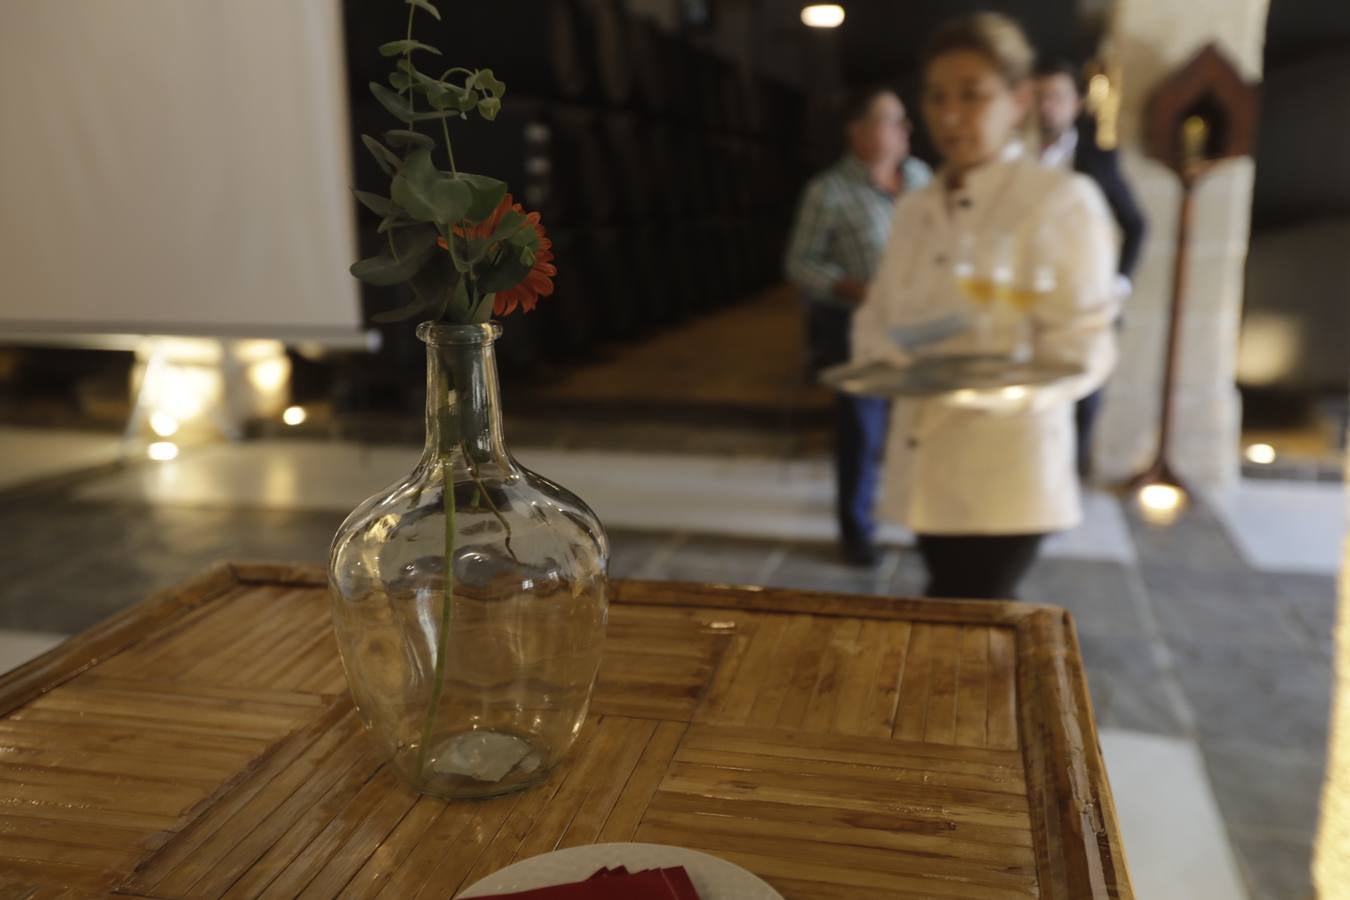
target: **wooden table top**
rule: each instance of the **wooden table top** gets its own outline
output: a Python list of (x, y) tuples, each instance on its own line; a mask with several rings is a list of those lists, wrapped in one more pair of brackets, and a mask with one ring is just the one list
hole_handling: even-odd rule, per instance
[(230, 563), (169, 589), (0, 679), (0, 897), (453, 897), (460, 889), (515, 860), (562, 847), (613, 840), (664, 843), (705, 850), (752, 870), (790, 899), (1128, 898), (1132, 895), (1071, 621), (1061, 609), (1012, 603), (914, 601), (671, 583), (615, 582), (605, 659), (589, 723), (570, 758), (541, 787), (498, 799), (450, 804), (412, 794), (374, 759), (348, 696), (329, 623), (327, 587), (318, 569)]

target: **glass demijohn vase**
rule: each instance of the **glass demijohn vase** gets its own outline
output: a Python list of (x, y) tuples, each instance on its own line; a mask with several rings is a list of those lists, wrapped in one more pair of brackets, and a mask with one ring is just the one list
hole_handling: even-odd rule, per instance
[(352, 695), (370, 737), (398, 773), (416, 790), (448, 799), (493, 796), (540, 782), (571, 746), (584, 724), (600, 660), (607, 615), (607, 538), (595, 514), (574, 494), (517, 464), (504, 447), (493, 343), (500, 331), (496, 324), (450, 325), (427, 322), (417, 329), (428, 350), (427, 446), (416, 468), (404, 479), (362, 503), (341, 526), (332, 545), (329, 571), (336, 635)]

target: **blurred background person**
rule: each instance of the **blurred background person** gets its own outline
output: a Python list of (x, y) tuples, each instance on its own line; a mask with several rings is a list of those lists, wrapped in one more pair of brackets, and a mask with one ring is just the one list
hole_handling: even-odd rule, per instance
[[(846, 110), (847, 151), (842, 159), (811, 180), (803, 191), (786, 252), (785, 267), (788, 278), (800, 289), (805, 303), (809, 361), (812, 372), (849, 360), (849, 332), (854, 309), (863, 299), (886, 242), (894, 202), (901, 193), (928, 185), (932, 176), (929, 167), (910, 154), (910, 123), (900, 97), (888, 87), (869, 87), (852, 96)], [(882, 398), (837, 395), (834, 446), (837, 512), (843, 555), (858, 566), (876, 563), (874, 508), (885, 441), (889, 404)]]
[[(1071, 364), (1085, 374), (1031, 394), (1031, 402), (1007, 408), (955, 404), (950, 395), (895, 403), (884, 472), (883, 513), (913, 529), (928, 573), (928, 597), (1012, 598), (1046, 534), (1074, 527), (1083, 517), (1078, 482), (1074, 474), (1073, 402), (1098, 388), (1115, 364), (1113, 276), (1116, 258), (1106, 206), (1093, 182), (1026, 159), (1016, 135), (1031, 106), (1032, 50), (1020, 28), (1004, 15), (984, 13), (951, 21), (934, 35), (922, 59), (922, 110), (943, 163), (937, 181), (898, 204), (886, 250), (852, 330), (853, 362), (911, 362), (914, 358), (895, 342), (891, 331), (971, 316), (973, 300), (957, 277), (953, 263), (973, 246), (1012, 249), (1011, 260), (1032, 264), (1046, 290), (1036, 294), (1027, 316), (1035, 360)], [(1016, 333), (968, 328), (935, 346), (938, 353), (1014, 355)]]
[[(1041, 65), (1036, 72), (1035, 86), (1041, 162), (1046, 165), (1080, 173), (1092, 178), (1105, 196), (1121, 232), (1118, 274), (1115, 284), (1118, 297), (1123, 301), (1130, 293), (1132, 275), (1137, 264), (1146, 231), (1146, 220), (1121, 169), (1116, 149), (1101, 149), (1096, 139), (1095, 119), (1083, 113), (1083, 97), (1078, 69), (1066, 61), (1060, 60)], [(1092, 431), (1101, 403), (1102, 393), (1100, 389), (1078, 401), (1075, 410), (1077, 441), (1077, 468), (1081, 478), (1088, 479), (1092, 476)]]

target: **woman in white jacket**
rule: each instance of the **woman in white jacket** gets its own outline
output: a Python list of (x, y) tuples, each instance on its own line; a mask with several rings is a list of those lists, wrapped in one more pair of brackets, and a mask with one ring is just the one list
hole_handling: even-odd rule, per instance
[[(1113, 279), (1116, 251), (1107, 208), (1096, 186), (1084, 177), (1043, 167), (1021, 155), (1017, 132), (1031, 102), (1032, 51), (1018, 26), (1002, 15), (984, 13), (951, 22), (935, 35), (923, 59), (923, 113), (944, 165), (932, 185), (905, 196), (896, 207), (886, 251), (853, 327), (853, 362), (912, 362), (893, 335), (969, 315), (973, 303), (961, 290), (956, 263), (976, 248), (998, 247), (1011, 272), (1035, 272), (1037, 287), (1023, 330), (1037, 361), (1064, 363), (1083, 374), (1049, 388), (1008, 392), (1011, 403), (983, 404), (955, 395), (895, 403), (885, 462), (882, 514), (913, 529), (929, 575), (929, 596), (987, 598), (1012, 597), (1046, 534), (1076, 526), (1082, 515), (1074, 458), (1073, 402), (1101, 385), (1115, 364)], [(937, 352), (1014, 354), (1017, 330), (968, 329), (938, 344)]]

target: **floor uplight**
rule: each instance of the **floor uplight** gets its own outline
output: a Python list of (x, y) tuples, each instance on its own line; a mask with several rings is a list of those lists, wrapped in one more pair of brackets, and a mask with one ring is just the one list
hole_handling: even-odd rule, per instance
[(1184, 490), (1177, 485), (1162, 483), (1153, 483), (1142, 486), (1137, 493), (1137, 501), (1142, 517), (1151, 524), (1168, 525), (1175, 521), (1185, 507), (1188, 499)]
[(173, 436), (180, 428), (179, 421), (173, 416), (163, 411), (157, 411), (151, 414), (149, 422), (152, 430), (159, 436), (165, 438)]
[(175, 459), (179, 453), (179, 448), (175, 443), (167, 441), (158, 441), (150, 444), (147, 449), (147, 454), (150, 459), (163, 462)]
[(804, 7), (801, 12), (801, 19), (804, 24), (813, 28), (835, 28), (842, 24), (845, 18), (845, 12), (843, 7), (837, 4), (812, 4)]
[(1245, 453), (1246, 459), (1255, 464), (1264, 465), (1268, 465), (1274, 463), (1277, 457), (1277, 453), (1271, 445), (1264, 443), (1256, 443), (1247, 447)]

